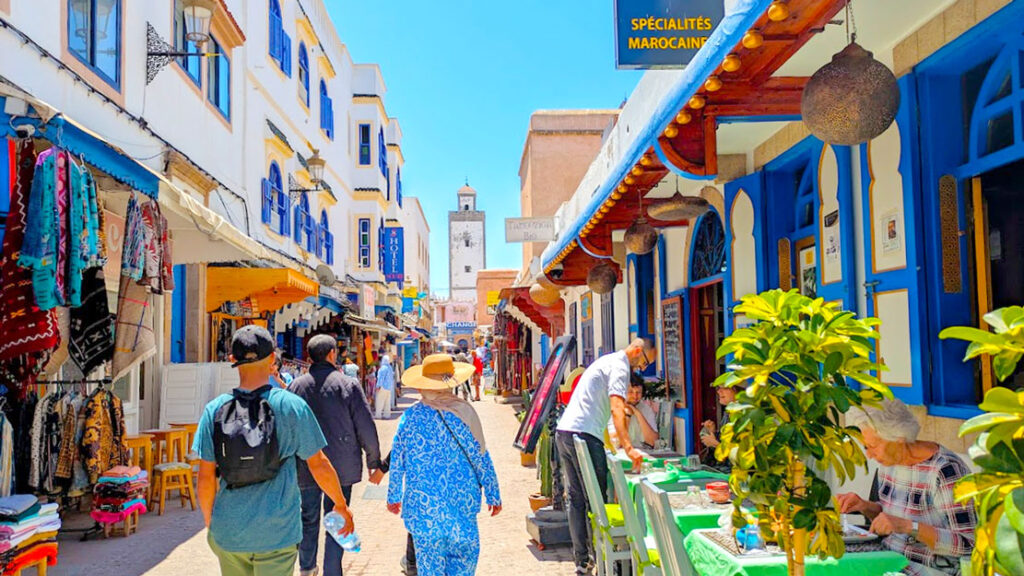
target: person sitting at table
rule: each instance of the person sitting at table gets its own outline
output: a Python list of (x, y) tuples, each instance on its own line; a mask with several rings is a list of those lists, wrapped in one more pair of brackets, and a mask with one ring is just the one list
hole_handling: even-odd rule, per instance
[(867, 457), (879, 464), (872, 490), (878, 500), (865, 500), (854, 493), (839, 494), (837, 498), (841, 513), (861, 513), (871, 522), (870, 531), (886, 537), (883, 543), (890, 549), (906, 556), (911, 565), (904, 572), (911, 574), (960, 574), (960, 558), (970, 555), (974, 547), (977, 520), (972, 502), (956, 503), (954, 496), (954, 485), (971, 471), (961, 458), (940, 444), (917, 440), (920, 426), (910, 409), (900, 400), (884, 400), (880, 407), (853, 408), (847, 414), (847, 425), (860, 427)]
[[(645, 448), (654, 448), (659, 436), (656, 426), (657, 418), (650, 406), (642, 401), (644, 385), (643, 377), (636, 372), (630, 371), (630, 387), (627, 393), (626, 404), (624, 408), (628, 421), (628, 434), (633, 445)], [(618, 438), (614, 424), (610, 419), (607, 429), (609, 441), (612, 447), (618, 451), (622, 444)]]
[(716, 393), (719, 404), (723, 407), (721, 419), (717, 425), (713, 420), (707, 420), (703, 423), (700, 438), (701, 443), (707, 448), (709, 453), (703, 459), (709, 466), (728, 472), (732, 469), (729, 461), (719, 462), (714, 456), (714, 451), (720, 443), (720, 431), (729, 421), (729, 414), (724, 408), (734, 401), (741, 387), (717, 387)]

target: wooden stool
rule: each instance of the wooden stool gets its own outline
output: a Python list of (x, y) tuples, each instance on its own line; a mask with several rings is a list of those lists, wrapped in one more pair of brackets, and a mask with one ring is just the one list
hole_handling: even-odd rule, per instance
[[(144, 431), (144, 434), (149, 435), (153, 437), (153, 449), (155, 456), (155, 463), (172, 462), (176, 461), (183, 462), (187, 451), (184, 447), (187, 437), (187, 430), (183, 428), (166, 428), (164, 429), (154, 429)], [(180, 438), (181, 444), (181, 450), (180, 455), (176, 457), (173, 455), (175, 447), (172, 444), (172, 440)]]
[(151, 483), (154, 463), (152, 443), (154, 436), (147, 434), (138, 434), (124, 437), (124, 444), (129, 454), (129, 465), (139, 467), (147, 472), (147, 477)]
[(193, 471), (193, 478), (194, 482), (198, 483), (198, 471), (200, 459), (198, 453), (193, 451), (195, 437), (198, 427), (198, 423), (169, 423), (169, 426), (177, 428), (183, 428), (188, 431), (186, 446), (186, 453), (184, 461), (192, 467)]
[(178, 490), (182, 507), (184, 507), (187, 500), (194, 512), (196, 508), (195, 493), (192, 477), (192, 468), (189, 464), (182, 462), (171, 462), (154, 465), (154, 477), (152, 483), (151, 508), (155, 504), (159, 515), (163, 514), (165, 507), (165, 500), (168, 492)]
[(107, 538), (119, 531), (122, 537), (126, 537), (137, 531), (139, 513), (137, 510), (127, 516), (119, 523), (103, 523), (104, 538)]

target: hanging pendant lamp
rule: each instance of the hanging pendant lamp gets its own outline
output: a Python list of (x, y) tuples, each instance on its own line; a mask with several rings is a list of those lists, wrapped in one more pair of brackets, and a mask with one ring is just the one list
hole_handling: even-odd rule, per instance
[(670, 198), (649, 207), (646, 213), (653, 219), (661, 221), (671, 221), (694, 220), (709, 209), (710, 205), (705, 198), (693, 196), (683, 196), (679, 190), (679, 181), (677, 176), (675, 194)]
[(612, 291), (617, 283), (618, 277), (616, 271), (611, 265), (606, 262), (601, 262), (589, 270), (587, 277), (587, 286), (595, 293), (601, 295)]
[(651, 252), (657, 244), (659, 233), (654, 227), (650, 225), (645, 217), (639, 216), (626, 231), (624, 237), (624, 242), (625, 246), (630, 253), (641, 255), (647, 254)]
[(893, 123), (900, 104), (900, 93), (895, 76), (889, 68), (875, 59), (872, 54), (856, 43), (856, 33), (851, 2), (847, 2), (848, 46), (833, 56), (832, 61), (815, 72), (807, 83), (802, 96), (801, 109), (803, 120), (812, 134), (828, 144), (851, 146), (866, 142), (882, 134)]
[(530, 299), (535, 303), (543, 307), (550, 307), (555, 305), (560, 298), (560, 293), (558, 289), (542, 286), (540, 283), (531, 285), (529, 292)]

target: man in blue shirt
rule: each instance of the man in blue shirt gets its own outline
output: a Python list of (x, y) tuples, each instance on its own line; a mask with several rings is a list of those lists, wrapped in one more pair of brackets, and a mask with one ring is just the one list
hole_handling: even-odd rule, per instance
[[(193, 449), (201, 457), (197, 493), (207, 528), (209, 545), (219, 559), (222, 576), (292, 576), (302, 534), (300, 499), (295, 457), (304, 460), (316, 482), (335, 504), (333, 509), (346, 519), (345, 535), (353, 530), (353, 521), (336, 472), (323, 452), (326, 442), (313, 413), (301, 398), (280, 388), (268, 387), (262, 394), (273, 410), (280, 457), (283, 462), (277, 474), (270, 481), (229, 489), (223, 480), (218, 481), (213, 436), (215, 414), (224, 404), (232, 400), (232, 395), (222, 395), (207, 405), (199, 424)], [(240, 389), (250, 391), (266, 387), (274, 365), (274, 341), (265, 328), (248, 326), (236, 331), (232, 339), (232, 359), (240, 377)]]

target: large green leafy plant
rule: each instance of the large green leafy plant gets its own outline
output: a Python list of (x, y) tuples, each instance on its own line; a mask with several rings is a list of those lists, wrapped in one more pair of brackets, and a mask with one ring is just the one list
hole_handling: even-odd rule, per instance
[[(986, 413), (970, 419), (960, 427), (960, 436), (980, 433), (968, 454), (981, 471), (961, 479), (956, 488), (956, 497), (960, 502), (973, 499), (978, 520), (975, 549), (972, 554), (972, 574), (978, 576), (995, 574), (1024, 574), (1024, 392), (998, 386), (988, 391), (979, 407)], [(985, 355), (991, 357), (994, 373), (1001, 382), (1013, 374), (1024, 352), (1024, 307), (1013, 306), (995, 310), (984, 316), (985, 322), (992, 328), (992, 332), (970, 327), (952, 327), (940, 332), (940, 338), (970, 341), (964, 361)]]
[(748, 498), (756, 505), (760, 529), (767, 539), (777, 541), (786, 552), (790, 574), (803, 575), (805, 553), (840, 558), (845, 552), (840, 518), (829, 486), (819, 474), (831, 469), (842, 483), (854, 476), (858, 467), (866, 467), (866, 458), (858, 442), (860, 435), (858, 428), (844, 426), (841, 415), (853, 407), (893, 397), (891, 391), (873, 374), (885, 368), (871, 360), (879, 320), (872, 318), (860, 319), (830, 303), (800, 295), (797, 291), (774, 290), (744, 297), (734, 312), (755, 322), (727, 337), (717, 352), (719, 358), (732, 356), (728, 371), (716, 380), (714, 386), (746, 386), (727, 408), (731, 421), (723, 427), (715, 457), (732, 461), (730, 484), (735, 494), (733, 522), (738, 528), (748, 523), (739, 503)]

